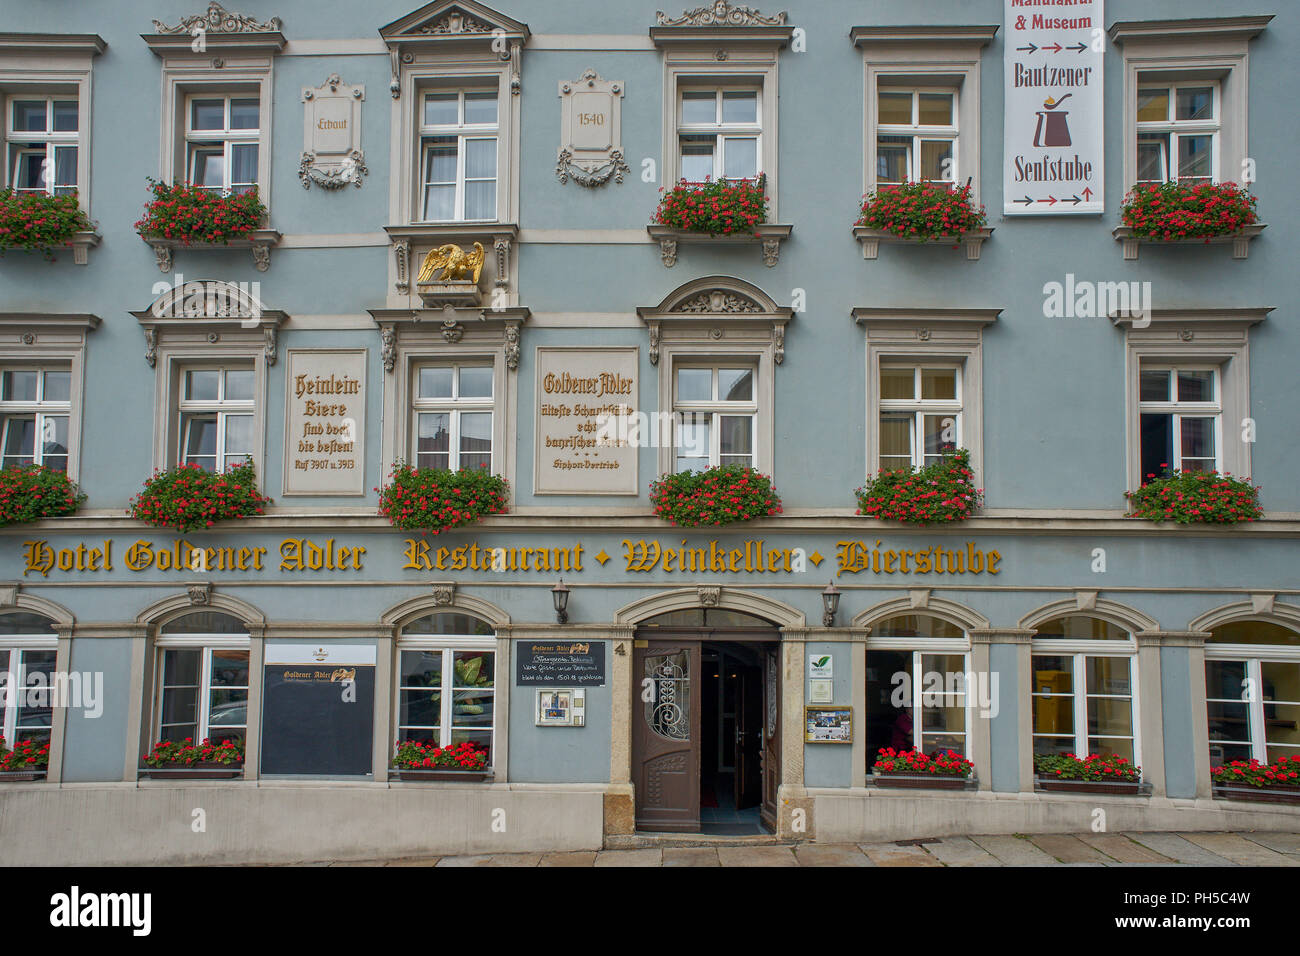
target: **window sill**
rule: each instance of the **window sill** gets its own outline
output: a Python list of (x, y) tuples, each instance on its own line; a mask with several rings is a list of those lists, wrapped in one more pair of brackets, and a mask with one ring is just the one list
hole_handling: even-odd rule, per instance
[(271, 229), (254, 230), (250, 238), (232, 240), (227, 243), (185, 242), (180, 240), (150, 237), (143, 239), (154, 251), (159, 270), (164, 273), (171, 272), (173, 265), (173, 251), (179, 248), (206, 250), (251, 249), (255, 268), (260, 272), (269, 270), (271, 249), (281, 242), (281, 232)]
[(978, 778), (973, 774), (970, 778), (925, 774), (879, 774), (872, 772), (868, 777), (868, 786), (881, 789), (921, 789), (967, 791), (974, 791), (978, 789)]
[(702, 233), (671, 227), (652, 224), (647, 226), (647, 231), (651, 239), (659, 243), (661, 258), (665, 267), (670, 268), (677, 264), (677, 243), (716, 245), (745, 244), (761, 243), (764, 264), (770, 268), (778, 264), (781, 241), (789, 238), (793, 225), (765, 223), (755, 226), (753, 233), (715, 234)]
[(1232, 259), (1248, 259), (1250, 243), (1261, 234), (1268, 224), (1258, 223), (1241, 228), (1239, 232), (1208, 238), (1192, 238), (1176, 240), (1159, 240), (1135, 237), (1131, 228), (1122, 226), (1115, 228), (1112, 232), (1115, 239), (1123, 244), (1123, 259), (1128, 260), (1137, 260), (1140, 245), (1160, 246), (1178, 246), (1232, 243)]
[(167, 780), (199, 780), (242, 779), (244, 775), (243, 765), (212, 764), (212, 765), (161, 767), (141, 767), (138, 772), (138, 779)]
[(431, 782), (493, 783), (494, 779), (494, 770), (490, 768), (479, 770), (466, 770), (444, 769), (414, 770), (389, 768), (389, 781)]
[(1035, 791), (1040, 792), (1056, 792), (1093, 795), (1110, 795), (1151, 796), (1151, 785), (1137, 781), (1112, 781), (1064, 780), (1035, 776)]
[(942, 236), (924, 241), (914, 238), (902, 237), (888, 231), (865, 227), (855, 226), (852, 231), (856, 239), (861, 243), (864, 259), (871, 260), (877, 259), (879, 246), (882, 242), (904, 245), (965, 245), (967, 260), (980, 260), (981, 245), (992, 235), (993, 228), (983, 228), (966, 233), (961, 236)]
[(0, 784), (7, 783), (43, 781), (46, 779), (47, 771), (43, 768), (39, 770), (25, 771), (6, 771), (0, 772)]
[(1213, 784), (1212, 791), (1214, 799), (1251, 802), (1274, 803), (1300, 806), (1300, 787), (1255, 787), (1247, 785), (1227, 785)]
[(77, 265), (87, 265), (89, 250), (99, 245), (102, 238), (97, 231), (80, 231), (75, 233), (63, 244), (46, 248), (17, 249), (12, 251), (21, 251), (45, 253), (51, 256), (71, 248), (73, 255), (73, 262)]

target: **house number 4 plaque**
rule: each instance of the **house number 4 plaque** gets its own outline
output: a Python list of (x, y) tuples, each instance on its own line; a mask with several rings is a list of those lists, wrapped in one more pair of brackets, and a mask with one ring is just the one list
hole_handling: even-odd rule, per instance
[(557, 178), (563, 185), (571, 179), (585, 187), (600, 187), (611, 179), (622, 185), (624, 173), (630, 171), (622, 153), (621, 134), (621, 102), (624, 92), (622, 83), (605, 81), (593, 70), (586, 70), (578, 80), (560, 83), (559, 94), (562, 101), (562, 123), (561, 144), (556, 169)]

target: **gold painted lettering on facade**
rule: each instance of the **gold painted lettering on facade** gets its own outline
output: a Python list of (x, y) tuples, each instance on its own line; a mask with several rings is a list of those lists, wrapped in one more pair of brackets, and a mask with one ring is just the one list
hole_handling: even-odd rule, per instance
[(837, 541), (838, 575), (868, 572), (875, 574), (944, 574), (998, 574), (1002, 555), (996, 550), (983, 551), (972, 542), (967, 542), (964, 548), (948, 549), (935, 546), (926, 549), (904, 550), (881, 549), (881, 540), (877, 539), (874, 547), (862, 541)]
[(579, 542), (571, 547), (527, 548), (484, 547), (476, 543), (452, 548), (444, 547), (432, 549), (427, 541), (408, 538), (405, 542), (406, 570), (430, 570), (537, 571), (582, 571), (582, 553), (585, 547)]

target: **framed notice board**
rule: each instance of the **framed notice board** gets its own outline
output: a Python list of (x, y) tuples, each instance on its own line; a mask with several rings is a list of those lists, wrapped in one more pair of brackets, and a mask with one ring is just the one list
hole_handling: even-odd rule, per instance
[(371, 645), (314, 645), (267, 642), (263, 678), (261, 774), (364, 775), (373, 771), (373, 719), (375, 695), (375, 647)]

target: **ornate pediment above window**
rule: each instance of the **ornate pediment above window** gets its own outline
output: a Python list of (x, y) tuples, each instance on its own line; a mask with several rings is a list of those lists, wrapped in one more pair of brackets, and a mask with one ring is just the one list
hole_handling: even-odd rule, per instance
[(513, 292), (511, 253), (518, 236), (518, 225), (511, 223), (471, 224), (466, 222), (439, 225), (386, 226), (394, 259), (394, 290), (398, 296), (412, 296), (426, 308), (440, 308), (447, 305), (462, 307), (501, 307), (509, 304), (509, 297)]
[(666, 335), (675, 340), (717, 344), (720, 349), (743, 345), (767, 344), (771, 346), (773, 362), (780, 365), (785, 355), (785, 327), (794, 315), (793, 309), (780, 306), (758, 287), (739, 279), (720, 276), (709, 276), (689, 282), (670, 293), (657, 307), (636, 309), (649, 331), (649, 357), (652, 364), (658, 364), (661, 342)]
[(700, 45), (743, 42), (749, 45), (763, 45), (778, 48), (786, 46), (793, 35), (793, 28), (787, 25), (787, 13), (783, 12), (768, 15), (746, 5), (731, 3), (725, 0), (716, 1), (684, 12), (674, 17), (657, 10), (655, 26), (650, 28), (651, 40), (659, 47), (687, 44)]
[(208, 5), (206, 12), (182, 17), (173, 25), (154, 19), (155, 34), (142, 34), (142, 39), (157, 54), (166, 56), (189, 53), (202, 57), (211, 57), (219, 67), (222, 54), (279, 54), (287, 42), (282, 30), (282, 21), (276, 16), (264, 22), (247, 15), (226, 10), (220, 3), (213, 0)]
[(215, 280), (195, 280), (174, 286), (160, 296), (147, 309), (129, 313), (137, 318), (144, 333), (146, 344), (145, 359), (151, 367), (156, 365), (158, 348), (165, 338), (167, 345), (182, 351), (191, 348), (210, 351), (213, 346), (244, 348), (261, 344), (267, 365), (275, 365), (278, 348), (278, 330), (288, 317), (284, 312), (265, 308), (258, 297), (255, 283), (238, 283)]
[(445, 344), (480, 345), (503, 350), (506, 369), (517, 371), (521, 352), (521, 330), (531, 311), (522, 307), (503, 308), (498, 310), (465, 308), (447, 305), (440, 309), (373, 309), (369, 311), (380, 331), (381, 355), (386, 373), (392, 373), (396, 365), (398, 350), (409, 346), (432, 349)]
[(391, 78), (390, 90), (394, 99), (401, 96), (401, 70), (403, 64), (410, 64), (430, 55), (471, 53), (490, 54), (511, 65), (511, 92), (518, 94), (521, 87), (521, 55), (530, 35), (528, 26), (473, 0), (437, 0), (379, 29), (390, 54)]

